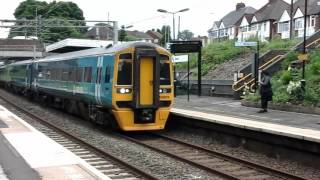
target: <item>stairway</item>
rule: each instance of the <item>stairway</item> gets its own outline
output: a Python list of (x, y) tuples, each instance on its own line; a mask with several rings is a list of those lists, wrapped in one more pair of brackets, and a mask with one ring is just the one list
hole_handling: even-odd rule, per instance
[[(282, 50), (271, 50), (260, 56), (259, 61), (259, 70), (267, 70), (272, 74), (281, 70), (281, 66), (282, 62), (290, 51)], [(239, 73), (243, 75), (240, 79), (239, 79), (233, 84), (232, 89), (236, 92), (241, 92), (245, 87), (246, 86), (250, 86), (248, 87), (253, 88), (255, 84), (254, 83), (254, 77), (252, 76), (251, 69), (251, 64), (248, 64), (240, 70), (239, 69)], [(308, 37), (306, 41), (306, 45), (307, 51), (311, 51), (313, 49), (320, 47), (320, 31), (315, 32), (312, 36)], [(303, 47), (303, 42), (298, 43), (295, 47), (290, 50), (292, 51), (301, 51)]]

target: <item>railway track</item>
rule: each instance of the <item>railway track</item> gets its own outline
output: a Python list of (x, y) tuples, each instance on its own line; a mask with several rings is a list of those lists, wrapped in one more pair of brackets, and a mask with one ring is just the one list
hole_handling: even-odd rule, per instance
[(190, 164), (199, 168), (227, 179), (244, 179), (257, 180), (266, 179), (270, 180), (279, 179), (288, 179), (303, 180), (307, 178), (301, 177), (264, 166), (248, 161), (244, 160), (224, 154), (192, 144), (176, 139), (166, 136), (158, 134), (151, 133), (143, 134), (134, 134), (136, 135), (121, 134), (120, 136), (138, 144), (139, 144), (184, 162)]
[(123, 179), (128, 180), (145, 179), (149, 179), (153, 180), (158, 179), (150, 174), (133, 166), (110, 154), (103, 150), (93, 146), (79, 138), (74, 136), (70, 133), (65, 131), (57, 126), (51, 123), (44, 118), (29, 112), (25, 108), (18, 105), (18, 103), (14, 102), (0, 94), (0, 98), (15, 108), (19, 111), (28, 116), (34, 120), (39, 122), (44, 126), (38, 130), (46, 135), (72, 152), (92, 166), (106, 175), (112, 179)]

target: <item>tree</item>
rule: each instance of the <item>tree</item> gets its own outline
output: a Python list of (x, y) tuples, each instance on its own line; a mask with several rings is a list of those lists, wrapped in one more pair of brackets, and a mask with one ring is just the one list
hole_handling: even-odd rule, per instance
[(162, 38), (160, 42), (162, 46), (166, 46), (164, 45), (172, 40), (171, 37), (171, 33), (170, 26), (162, 26), (160, 34), (161, 33), (163, 35)]
[(185, 41), (190, 40), (194, 37), (194, 33), (192, 33), (192, 32), (188, 30), (185, 30), (181, 32), (178, 34), (178, 39), (185, 40)]
[[(43, 24), (43, 20), (52, 20), (52, 24), (59, 21), (62, 24), (71, 26), (77, 24), (68, 22), (65, 20), (85, 20), (82, 10), (75, 3), (71, 2), (66, 2), (60, 1), (58, 2), (54, 1), (49, 4), (43, 1), (29, 0), (20, 3), (16, 9), (14, 13), (15, 18), (20, 20), (23, 19), (37, 19), (39, 23), (35, 24), (36, 28), (20, 28), (10, 29), (9, 37), (19, 36), (23, 35), (28, 36), (38, 36), (41, 40), (53, 42), (70, 37), (74, 37), (78, 38), (83, 36), (87, 32), (87, 28), (76, 28), (72, 27), (64, 28), (48, 28)], [(85, 25), (85, 22), (78, 22), (77, 25)], [(22, 24), (16, 24), (19, 25), (24, 25)]]
[(48, 7), (48, 3), (46, 2), (39, 1), (33, 0), (27, 0), (25, 1), (20, 3), (20, 4), (16, 9), (14, 13), (15, 18), (18, 19), (35, 19), (36, 16), (42, 14), (43, 14), (47, 11)]
[(127, 34), (125, 30), (125, 26), (123, 25), (122, 24), (120, 31), (119, 30), (119, 35), (118, 40), (122, 42), (123, 41), (125, 41)]

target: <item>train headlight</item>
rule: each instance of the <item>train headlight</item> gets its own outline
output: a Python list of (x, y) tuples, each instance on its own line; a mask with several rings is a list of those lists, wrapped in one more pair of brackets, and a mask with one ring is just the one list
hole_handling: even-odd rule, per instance
[(125, 88), (121, 88), (120, 91), (120, 93), (124, 94), (125, 92), (126, 94), (126, 89)]
[(171, 93), (171, 89), (169, 88), (161, 88), (160, 90), (159, 88), (159, 93), (161, 94), (164, 93), (162, 94)]
[(167, 93), (167, 89), (163, 89), (163, 93)]
[(131, 88), (118, 88), (117, 91), (117, 93), (124, 94), (128, 94), (132, 92)]

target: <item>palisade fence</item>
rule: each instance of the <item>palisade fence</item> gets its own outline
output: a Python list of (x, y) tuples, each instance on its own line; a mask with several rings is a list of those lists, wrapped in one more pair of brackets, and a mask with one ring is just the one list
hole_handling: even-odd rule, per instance
[[(202, 95), (205, 96), (227, 96), (232, 97), (234, 96), (234, 92), (232, 89), (233, 80), (202, 80)], [(186, 80), (178, 80), (176, 83), (176, 94), (179, 95), (186, 95), (187, 93), (188, 85), (188, 81)], [(197, 94), (198, 86), (198, 81), (196, 80), (190, 80), (189, 85), (190, 93), (195, 95)]]

